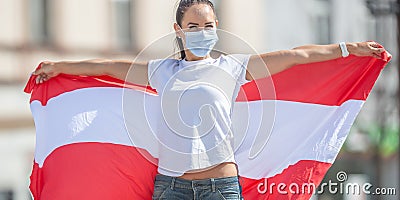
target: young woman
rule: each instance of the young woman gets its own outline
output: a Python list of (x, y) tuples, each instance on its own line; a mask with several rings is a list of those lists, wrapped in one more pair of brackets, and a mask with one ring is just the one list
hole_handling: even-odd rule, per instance
[(252, 80), (266, 77), (289, 68), (295, 65), (329, 60), (342, 57), (349, 53), (358, 56), (371, 56), (379, 59), (383, 49), (373, 42), (347, 43), (324, 45), (311, 45), (257, 55), (230, 55), (211, 58), (210, 53), (218, 39), (216, 30), (218, 23), (213, 4), (208, 0), (180, 0), (176, 15), (176, 21), (174, 27), (181, 52), (181, 59), (172, 59), (154, 60), (144, 63), (134, 63), (130, 61), (96, 60), (90, 60), (78, 62), (44, 62), (41, 68), (34, 72), (37, 77), (36, 82), (40, 84), (61, 73), (67, 74), (92, 76), (101, 75), (108, 75), (121, 79), (126, 79), (129, 69), (131, 75), (129, 81), (136, 84), (149, 85), (157, 90), (162, 99), (164, 119), (158, 129), (160, 142), (159, 167), (155, 182), (153, 199), (242, 199), (241, 188), (238, 179), (238, 172), (233, 155), (233, 136), (229, 125), (231, 121), (230, 115), (233, 104), (241, 85)]

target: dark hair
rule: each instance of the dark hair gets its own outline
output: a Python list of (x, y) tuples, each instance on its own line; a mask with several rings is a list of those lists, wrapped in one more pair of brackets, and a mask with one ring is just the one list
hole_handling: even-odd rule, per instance
[[(177, 5), (176, 18), (176, 23), (181, 27), (182, 27), (182, 23), (183, 17), (188, 8), (189, 8), (193, 5), (198, 4), (205, 4), (209, 5), (212, 9), (214, 13), (214, 14), (216, 18), (216, 14), (215, 10), (214, 5), (210, 0), (180, 0), (178, 6)], [(181, 59), (184, 59), (186, 56), (183, 45), (183, 43), (182, 39), (177, 37), (176, 39), (180, 50)]]

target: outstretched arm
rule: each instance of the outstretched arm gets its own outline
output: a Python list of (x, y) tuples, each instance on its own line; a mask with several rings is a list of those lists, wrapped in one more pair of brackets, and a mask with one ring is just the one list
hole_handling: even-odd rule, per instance
[[(342, 54), (339, 44), (332, 44), (328, 45), (310, 45), (297, 47), (290, 50), (285, 50), (267, 53), (264, 54), (251, 56), (248, 65), (246, 79), (251, 80), (267, 77), (287, 69), (295, 65), (318, 62), (340, 58)], [(359, 43), (346, 43), (349, 53), (358, 56), (371, 56), (380, 59), (380, 56), (384, 49), (374, 42), (361, 42)]]
[(94, 76), (104, 75), (108, 75), (122, 80), (125, 80), (129, 70), (132, 66), (131, 72), (132, 76), (129, 77), (129, 82), (141, 85), (146, 85), (148, 81), (147, 70), (147, 63), (133, 63), (132, 61), (120, 60), (108, 60), (98, 59), (96, 60), (89, 60), (73, 62), (64, 61), (60, 62), (43, 62), (41, 68), (35, 71), (33, 75), (38, 75), (36, 79), (36, 83), (43, 83), (51, 78), (56, 76), (61, 73), (73, 75)]

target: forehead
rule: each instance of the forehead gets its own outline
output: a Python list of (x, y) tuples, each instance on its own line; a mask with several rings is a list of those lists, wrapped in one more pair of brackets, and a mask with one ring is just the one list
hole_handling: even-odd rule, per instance
[(188, 8), (184, 14), (182, 21), (183, 23), (181, 24), (186, 24), (190, 22), (200, 23), (205, 22), (213, 22), (215, 19), (215, 15), (212, 8), (209, 5), (205, 4), (195, 4)]

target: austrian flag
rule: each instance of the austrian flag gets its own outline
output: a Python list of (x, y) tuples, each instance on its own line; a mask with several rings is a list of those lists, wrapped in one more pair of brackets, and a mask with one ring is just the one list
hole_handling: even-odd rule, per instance
[[(24, 92), (31, 93), (30, 105), (36, 128), (36, 145), (33, 169), (31, 175), (30, 191), (35, 200), (58, 200), (83, 199), (88, 200), (117, 199), (121, 200), (151, 199), (154, 179), (157, 173), (158, 147), (152, 128), (161, 114), (159, 106), (159, 97), (155, 91), (148, 87), (135, 85), (106, 76), (94, 77), (66, 75), (62, 74), (41, 84), (35, 84), (35, 76), (30, 77)], [(351, 56), (328, 61), (296, 66), (267, 78), (244, 84), (235, 103), (232, 117), (235, 142), (235, 159), (238, 165), (244, 199), (309, 199), (314, 189), (293, 193), (287, 187), (284, 194), (275, 187), (268, 187), (272, 184), (298, 185), (309, 184), (319, 185), (327, 171), (331, 167), (345, 140), (356, 117), (367, 98), (378, 76), (390, 59), (390, 55), (384, 51), (381, 59)], [(271, 192), (264, 189), (273, 188)]]

